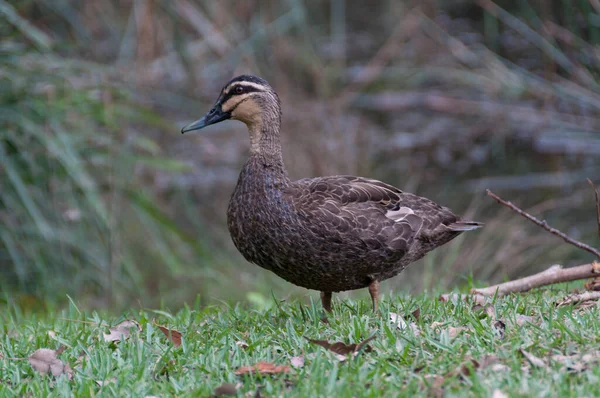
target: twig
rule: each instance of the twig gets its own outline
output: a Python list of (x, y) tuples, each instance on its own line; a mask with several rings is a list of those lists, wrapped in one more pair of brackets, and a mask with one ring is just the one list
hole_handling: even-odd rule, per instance
[(598, 190), (596, 190), (595, 186), (589, 177), (587, 180), (588, 182), (591, 186), (594, 191), (595, 197), (596, 213), (597, 217), (598, 231), (599, 238), (600, 236), (600, 202)]
[(487, 195), (491, 197), (501, 204), (509, 208), (539, 226), (545, 229), (551, 233), (561, 238), (568, 243), (587, 251), (593, 254), (598, 258), (600, 258), (600, 251), (599, 251), (588, 245), (571, 238), (562, 232), (556, 229), (549, 226), (546, 221), (542, 221), (522, 210), (510, 202), (503, 200), (488, 189), (486, 191)]
[(490, 296), (494, 295), (503, 296), (510, 293), (525, 292), (538, 287), (559, 283), (585, 279), (598, 277), (600, 274), (600, 264), (595, 262), (593, 263), (567, 268), (563, 268), (559, 265), (554, 265), (542, 272), (519, 279), (487, 287), (486, 288), (472, 289), (471, 293), (475, 295)]

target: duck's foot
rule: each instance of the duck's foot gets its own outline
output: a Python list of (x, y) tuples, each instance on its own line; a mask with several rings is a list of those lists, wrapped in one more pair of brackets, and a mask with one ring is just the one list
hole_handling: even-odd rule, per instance
[(372, 299), (373, 309), (374, 313), (378, 311), (379, 293), (379, 281), (374, 279), (375, 280), (372, 280), (368, 287), (370, 295)]
[(332, 313), (331, 304), (332, 296), (332, 292), (321, 292), (321, 299), (323, 307), (328, 313)]

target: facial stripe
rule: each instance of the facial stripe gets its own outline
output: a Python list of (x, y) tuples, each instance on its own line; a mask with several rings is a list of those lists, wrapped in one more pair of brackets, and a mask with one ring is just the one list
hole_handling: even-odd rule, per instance
[(228, 98), (226, 95), (222, 103), (221, 107), (224, 112), (232, 112), (239, 104), (247, 99), (252, 96), (252, 93), (246, 93), (241, 95), (229, 96)]
[(223, 90), (224, 94), (228, 94), (231, 90), (233, 88), (239, 85), (244, 87), (249, 91), (247, 92), (254, 91), (265, 91), (265, 87), (264, 86), (259, 84), (246, 81), (238, 81), (234, 82), (229, 85)]

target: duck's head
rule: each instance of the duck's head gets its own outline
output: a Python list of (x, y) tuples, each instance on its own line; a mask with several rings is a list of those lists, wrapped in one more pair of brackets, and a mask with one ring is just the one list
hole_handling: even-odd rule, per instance
[(224, 86), (214, 106), (204, 117), (188, 125), (181, 130), (182, 133), (201, 129), (207, 126), (229, 119), (238, 120), (246, 124), (251, 131), (259, 131), (264, 123), (279, 123), (280, 115), (280, 104), (278, 96), (270, 85), (264, 79), (251, 75), (242, 75), (234, 78)]

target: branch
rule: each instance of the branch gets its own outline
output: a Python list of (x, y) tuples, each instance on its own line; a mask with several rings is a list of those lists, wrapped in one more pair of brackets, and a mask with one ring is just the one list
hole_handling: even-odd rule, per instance
[(598, 234), (600, 238), (600, 203), (599, 194), (595, 187), (595, 186), (589, 177), (587, 180), (588, 182), (591, 186), (594, 191), (595, 195), (595, 201), (597, 218), (598, 230)]
[(596, 262), (591, 263), (569, 268), (563, 268), (559, 265), (554, 265), (542, 272), (519, 279), (499, 284), (484, 288), (472, 289), (471, 293), (476, 295), (489, 296), (496, 295), (500, 297), (510, 293), (521, 292), (525, 292), (538, 287), (559, 283), (598, 277), (600, 274), (600, 264)]
[(542, 221), (522, 210), (510, 202), (503, 200), (488, 189), (486, 191), (487, 195), (491, 197), (501, 204), (507, 207), (521, 215), (535, 224), (545, 229), (551, 233), (561, 238), (565, 241), (577, 247), (587, 251), (593, 254), (600, 259), (600, 251), (599, 251), (588, 245), (571, 238), (562, 232), (556, 229), (549, 226), (546, 221)]

